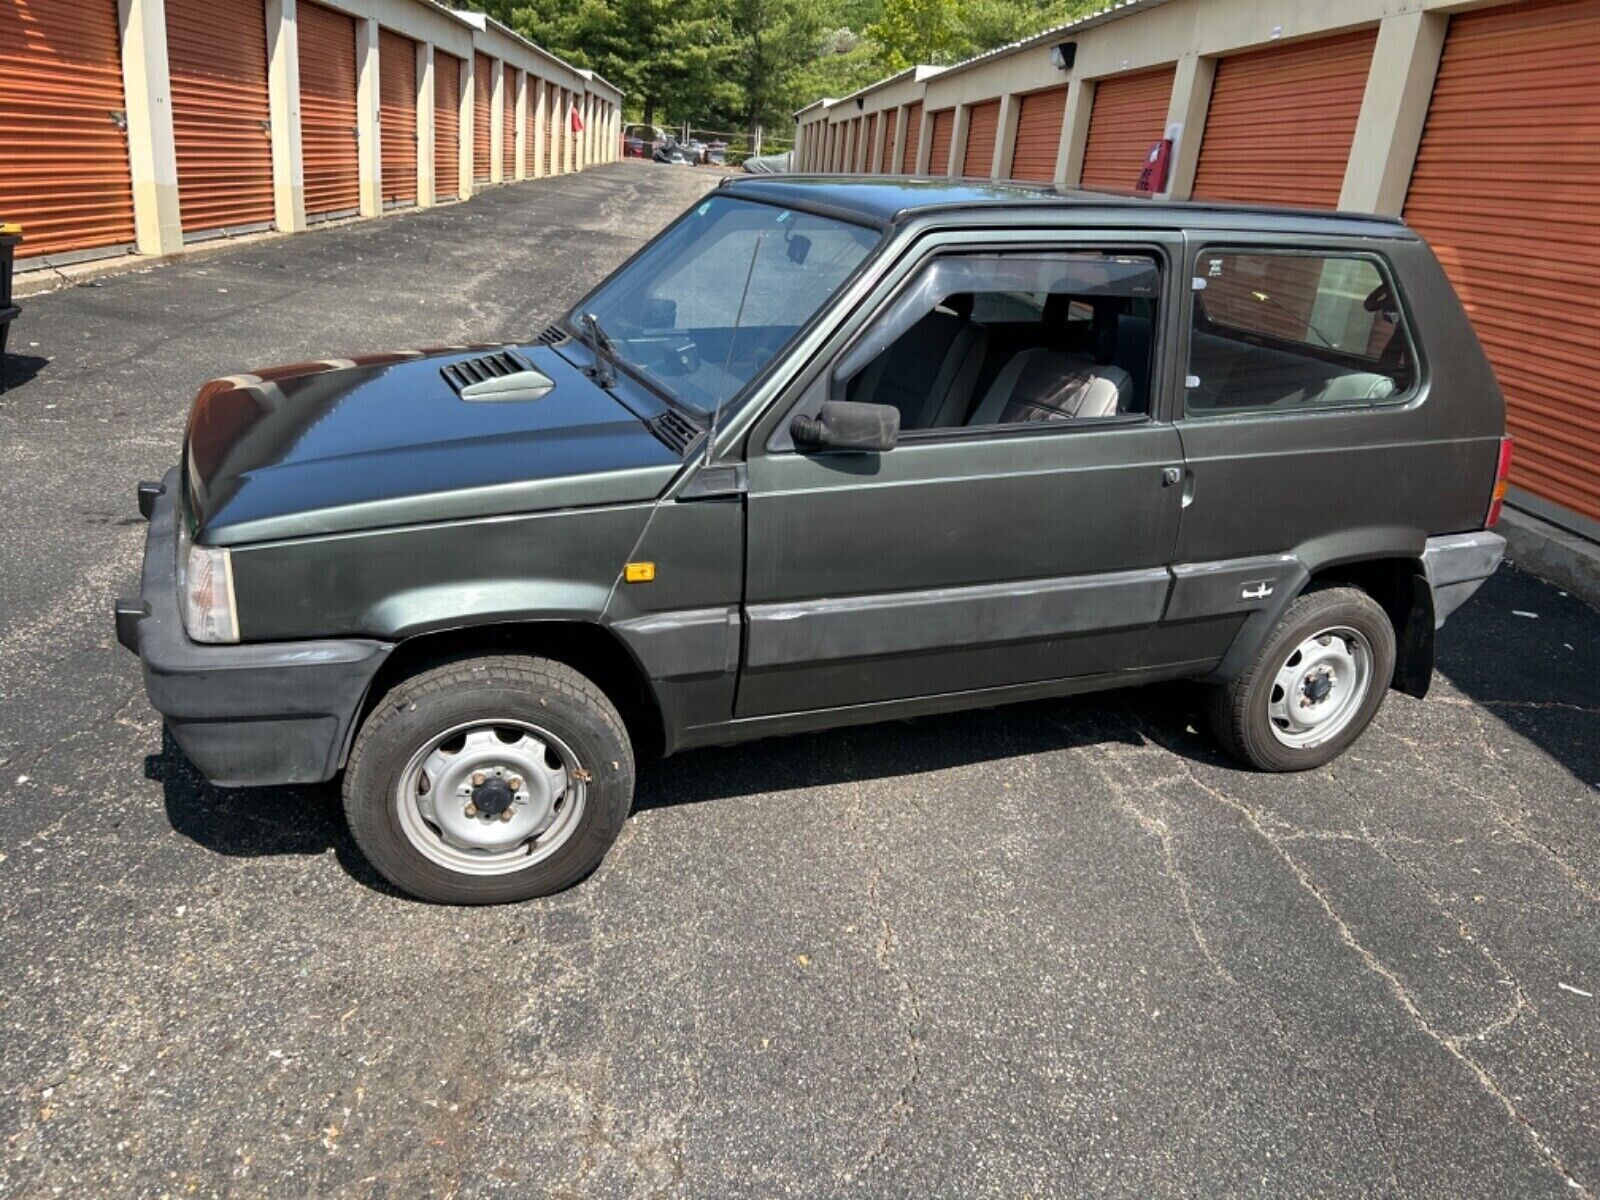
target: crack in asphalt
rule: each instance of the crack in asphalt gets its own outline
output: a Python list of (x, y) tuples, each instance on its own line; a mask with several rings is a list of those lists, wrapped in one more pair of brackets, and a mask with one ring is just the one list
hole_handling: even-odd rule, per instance
[[(1319, 905), (1333, 925), (1341, 941), (1359, 957), (1368, 971), (1383, 979), (1415, 1027), (1464, 1066), (1476, 1080), (1480, 1087), (1500, 1104), (1510, 1118), (1526, 1133), (1533, 1146), (1576, 1196), (1589, 1200), (1594, 1194), (1578, 1180), (1555, 1149), (1481, 1064), (1464, 1049), (1465, 1037), (1441, 1034), (1421, 1011), (1417, 1002), (1399, 976), (1357, 938), (1354, 932), (1335, 907), (1326, 893), (1263, 823), (1254, 809), (1201, 779), (1187, 764), (1186, 770), (1195, 787), (1212, 800), (1237, 814), (1246, 825), (1281, 858), (1299, 885)], [(1519, 1004), (1514, 1012), (1519, 1014), (1524, 1004)]]

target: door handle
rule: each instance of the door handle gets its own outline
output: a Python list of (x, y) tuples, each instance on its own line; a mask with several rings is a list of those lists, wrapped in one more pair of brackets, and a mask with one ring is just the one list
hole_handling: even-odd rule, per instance
[(1175, 486), (1182, 481), (1182, 468), (1175, 466), (1168, 466), (1163, 469), (1161, 479), (1163, 487)]

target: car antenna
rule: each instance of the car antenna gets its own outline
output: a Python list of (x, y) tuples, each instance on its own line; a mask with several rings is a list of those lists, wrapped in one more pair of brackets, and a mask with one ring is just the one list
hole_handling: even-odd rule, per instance
[(767, 233), (764, 229), (757, 236), (745, 279), (723, 370), (723, 377), (712, 412), (705, 442), (703, 462), (709, 466), (719, 417), (725, 394), (738, 333), (742, 327), (742, 322), (755, 266)]

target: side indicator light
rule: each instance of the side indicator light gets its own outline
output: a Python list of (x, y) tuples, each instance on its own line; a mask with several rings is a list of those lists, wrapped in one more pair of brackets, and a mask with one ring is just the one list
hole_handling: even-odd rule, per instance
[(656, 576), (656, 565), (652, 562), (630, 562), (625, 565), (625, 582), (632, 584), (653, 582)]

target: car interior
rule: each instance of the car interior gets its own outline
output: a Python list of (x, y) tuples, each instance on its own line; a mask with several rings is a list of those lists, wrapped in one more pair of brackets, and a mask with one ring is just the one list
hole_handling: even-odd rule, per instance
[(1154, 301), (1143, 297), (1079, 296), (1065, 293), (967, 292), (948, 295), (847, 383), (847, 400), (890, 405), (899, 410), (902, 431), (1093, 419), (1148, 411)]

